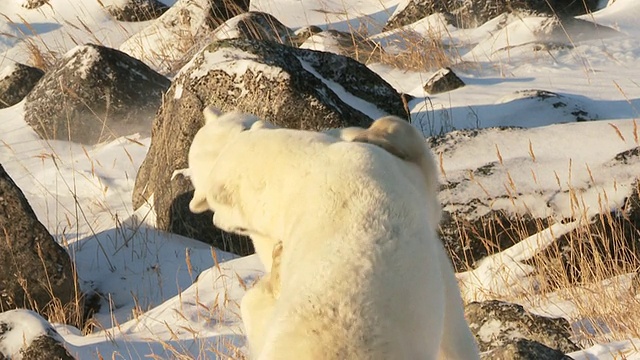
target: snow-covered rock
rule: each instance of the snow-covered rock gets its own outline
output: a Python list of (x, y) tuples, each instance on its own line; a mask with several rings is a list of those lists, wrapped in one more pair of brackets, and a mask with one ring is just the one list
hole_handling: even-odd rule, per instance
[(486, 360), (500, 359), (519, 360), (571, 360), (573, 359), (561, 351), (549, 347), (539, 342), (526, 339), (516, 339), (491, 351), (481, 354), (481, 359)]
[(504, 0), (480, 1), (458, 0), (403, 0), (385, 26), (385, 30), (391, 29), (410, 24), (435, 13), (443, 13), (454, 26), (461, 28), (472, 28), (483, 24), (487, 21), (507, 12), (513, 12), (556, 15), (563, 17), (570, 17), (587, 13), (595, 10), (598, 6), (598, 0), (569, 1), (557, 0)]
[(199, 39), (206, 38), (217, 27), (227, 20), (248, 10), (249, 6), (249, 0), (232, 0), (228, 1), (218, 0), (178, 0), (172, 7), (147, 27), (132, 36), (120, 45), (120, 50), (144, 62), (156, 70), (164, 74), (170, 73), (182, 67), (196, 51), (203, 46)]
[(25, 119), (43, 139), (59, 139), (91, 144), (138, 132), (148, 134), (151, 127), (151, 121), (162, 99), (163, 92), (169, 87), (170, 81), (141, 62), (117, 50), (97, 45), (88, 44), (71, 50), (42, 78), (26, 98), (25, 109)]
[(32, 311), (19, 309), (21, 310), (13, 310), (0, 313), (0, 358), (4, 359), (21, 360), (42, 360), (46, 359), (65, 360), (74, 360), (74, 358), (65, 347), (65, 342), (51, 324), (36, 313)]
[(570, 339), (571, 334), (569, 324), (565, 319), (545, 317), (533, 314), (525, 310), (520, 305), (494, 300), (482, 302), (476, 302), (468, 304), (465, 309), (465, 316), (482, 352), (499, 348), (521, 339), (536, 341), (550, 348), (559, 350), (565, 354), (580, 349)]
[(290, 128), (312, 130), (351, 126), (368, 127), (372, 120), (385, 114), (404, 115), (404, 108), (400, 95), (385, 81), (362, 64), (341, 55), (295, 48), (271, 42), (235, 39), (215, 42), (204, 49), (178, 74), (166, 96), (164, 105), (155, 120), (151, 146), (148, 154), (138, 173), (133, 196), (134, 207), (138, 208), (153, 195), (153, 203), (157, 216), (157, 225), (162, 229), (205, 241), (225, 250), (245, 254), (251, 250), (245, 239), (234, 246), (230, 236), (213, 229), (211, 214), (196, 216), (190, 212), (187, 205), (191, 198), (192, 188), (190, 182), (181, 177), (171, 180), (174, 170), (187, 167), (187, 153), (193, 137), (203, 122), (202, 109), (209, 104), (226, 111), (236, 109), (256, 115), (279, 126)]
[(461, 87), (465, 85), (463, 81), (455, 74), (452, 69), (448, 68), (444, 68), (437, 71), (429, 78), (423, 87), (426, 92), (430, 94), (435, 94), (454, 90)]
[(39, 80), (43, 77), (44, 73), (42, 70), (33, 67), (18, 63), (14, 63), (3, 68), (0, 72), (0, 108), (3, 108), (11, 106), (21, 101), (33, 88)]
[(131, 22), (138, 21), (146, 21), (155, 19), (162, 15), (170, 7), (156, 0), (128, 0), (122, 3), (106, 6), (107, 11), (115, 18), (120, 21), (127, 21)]

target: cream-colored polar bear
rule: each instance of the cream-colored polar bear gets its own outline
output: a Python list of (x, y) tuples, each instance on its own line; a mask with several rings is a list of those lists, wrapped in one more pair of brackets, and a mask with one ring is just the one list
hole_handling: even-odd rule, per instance
[[(427, 190), (424, 172), (415, 163), (402, 160), (380, 146), (357, 142), (346, 142), (326, 134), (284, 129), (254, 129), (243, 131), (223, 121), (218, 127), (231, 129), (226, 144), (219, 143), (218, 156), (207, 179), (208, 189), (201, 191), (196, 184), (196, 193), (205, 193), (206, 207), (200, 202), (191, 209), (198, 211), (209, 208), (215, 211), (214, 223), (223, 229), (250, 235), (266, 268), (276, 265), (280, 279), (277, 293), (273, 291), (273, 282), (267, 279), (248, 291), (242, 303), (242, 312), (254, 358), (263, 359), (374, 359), (403, 358), (436, 359), (439, 353), (453, 359), (478, 359), (477, 348), (462, 314), (462, 305), (452, 268), (437, 237), (433, 220), (438, 218), (440, 210), (433, 191)], [(275, 240), (282, 241), (278, 263), (271, 264), (271, 253)], [(435, 164), (431, 176), (436, 185)], [(258, 242), (268, 242), (269, 246), (258, 246)]]

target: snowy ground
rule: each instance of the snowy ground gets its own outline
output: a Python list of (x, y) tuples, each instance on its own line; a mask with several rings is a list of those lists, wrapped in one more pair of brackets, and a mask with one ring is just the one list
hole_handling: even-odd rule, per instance
[[(552, 188), (557, 183), (580, 186), (589, 183), (592, 169), (595, 184), (583, 200), (596, 210), (598, 194), (606, 193), (612, 207), (620, 200), (638, 172), (638, 166), (612, 169), (601, 165), (619, 152), (639, 146), (634, 118), (640, 117), (640, 4), (635, 0), (618, 0), (605, 9), (582, 18), (620, 31), (614, 36), (604, 28), (568, 26), (550, 35), (537, 32), (544, 18), (499, 18), (476, 29), (459, 30), (444, 24), (436, 14), (409, 27), (422, 34), (441, 33), (446, 42), (457, 50), (454, 69), (468, 85), (456, 91), (427, 97), (421, 87), (432, 72), (405, 71), (374, 63), (369, 66), (399, 90), (417, 97), (410, 103), (413, 119), (428, 136), (456, 129), (501, 126), (536, 127), (513, 137), (487, 136), (468, 143), (450, 154), (443, 154), (443, 169), (449, 178), (462, 177), (470, 170), (497, 159), (497, 148), (504, 162), (524, 172), (510, 174), (523, 194)], [(132, 212), (130, 199), (136, 174), (151, 141), (134, 133), (106, 144), (89, 147), (58, 141), (41, 142), (23, 120), (23, 102), (0, 112), (0, 161), (28, 198), (40, 220), (68, 248), (74, 259), (83, 288), (108, 294), (97, 316), (98, 330), (83, 337), (77, 329), (55, 324), (72, 353), (83, 359), (112, 358), (139, 359), (190, 354), (195, 358), (238, 357), (245, 347), (238, 305), (244, 291), (263, 271), (256, 257), (235, 258), (191, 239), (154, 231), (152, 214), (147, 208)], [(38, 10), (24, 10), (17, 0), (1, 1), (0, 7), (0, 68), (14, 61), (29, 63), (28, 41), (60, 54), (83, 42), (96, 42), (116, 48), (129, 37), (149, 24), (116, 24), (94, 0), (53, 0)], [(291, 28), (313, 24), (344, 31), (365, 24), (374, 35), (396, 8), (398, 1), (350, 0), (253, 0), (251, 8), (271, 13)], [(474, 273), (460, 274), (467, 298), (481, 298), (486, 292), (508, 295), (514, 284), (526, 281), (527, 269), (520, 263), (553, 237), (536, 237), (485, 261)], [(569, 104), (587, 112), (599, 121), (562, 124), (572, 120), (565, 111), (539, 110), (535, 101), (515, 92), (529, 89), (541, 89), (561, 94)], [(581, 359), (640, 359), (640, 338), (599, 344), (570, 356)], [(563, 297), (546, 296), (544, 300), (532, 301), (529, 309), (578, 321), (575, 306)], [(532, 42), (542, 36), (570, 46), (533, 51)], [(397, 33), (376, 35), (392, 49)], [(549, 211), (533, 199), (528, 204), (534, 211)], [(556, 235), (574, 225), (567, 224), (553, 230)], [(31, 331), (42, 331), (42, 324), (36, 324)], [(563, 203), (559, 201), (556, 207), (561, 214)]]

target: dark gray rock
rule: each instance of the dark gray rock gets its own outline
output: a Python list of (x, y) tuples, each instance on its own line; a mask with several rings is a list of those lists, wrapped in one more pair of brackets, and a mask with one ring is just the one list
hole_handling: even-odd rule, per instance
[(43, 335), (33, 340), (31, 344), (22, 351), (22, 360), (40, 360), (44, 359), (57, 360), (76, 360), (68, 351), (63, 344), (52, 337)]
[(117, 50), (91, 44), (75, 48), (65, 55), (38, 83), (26, 98), (25, 109), (25, 119), (42, 138), (66, 140), (88, 144), (92, 144), (135, 132), (148, 133), (150, 129), (152, 120), (162, 100), (163, 93), (170, 86), (170, 81), (141, 62)]
[[(454, 267), (457, 271), (465, 271), (476, 266), (478, 262), (487, 256), (498, 253), (512, 246), (525, 238), (541, 231), (550, 225), (550, 220), (535, 218), (528, 214), (516, 215), (501, 211), (491, 210), (487, 214), (477, 217), (468, 216), (462, 212), (454, 212), (444, 211), (439, 233), (446, 249), (451, 256)], [(470, 205), (474, 204), (472, 199)]]
[(435, 13), (442, 13), (448, 18), (450, 23), (459, 28), (470, 28), (478, 26), (501, 14), (509, 12), (521, 12), (545, 15), (556, 15), (562, 17), (570, 17), (597, 10), (598, 0), (570, 1), (560, 0), (434, 0), (410, 0), (404, 8), (394, 14), (382, 30), (389, 30), (413, 23)]
[(4, 231), (0, 243), (0, 275), (0, 311), (18, 308), (27, 308), (42, 313), (47, 311), (55, 298), (63, 305), (75, 303), (77, 285), (74, 279), (72, 266), (68, 253), (55, 240), (38, 220), (23, 193), (0, 165), (0, 228)]
[[(0, 359), (10, 359), (19, 357), (24, 360), (74, 360), (74, 358), (65, 347), (63, 339), (51, 325), (51, 324), (34, 312), (26, 310), (12, 310), (0, 314), (0, 350)], [(2, 344), (9, 339), (27, 339), (28, 343), (18, 344)], [(16, 349), (20, 349), (13, 353), (3, 353), (2, 351), (8, 352), (8, 349)], [(31, 336), (36, 336), (32, 339), (31, 340)]]
[(437, 71), (428, 79), (423, 88), (427, 93), (432, 94), (436, 94), (451, 91), (466, 85), (450, 68), (444, 68)]
[(33, 88), (40, 79), (44, 76), (44, 72), (37, 68), (18, 63), (15, 63), (4, 68), (0, 73), (0, 108), (5, 108), (16, 104), (22, 100)]
[(168, 6), (156, 0), (129, 0), (126, 2), (117, 6), (111, 5), (106, 7), (107, 10), (116, 20), (128, 22), (136, 22), (152, 20), (159, 17), (170, 8)]
[(506, 360), (571, 360), (573, 359), (562, 352), (535, 341), (524, 339), (517, 339), (513, 341), (486, 353), (481, 353), (481, 360), (488, 360), (501, 359)]
[(569, 324), (565, 319), (545, 317), (533, 314), (525, 310), (520, 305), (494, 300), (483, 302), (474, 302), (467, 305), (465, 309), (465, 316), (482, 352), (500, 348), (512, 343), (520, 338), (538, 342), (550, 348), (555, 349), (563, 353), (569, 353), (580, 349), (570, 339), (571, 334)]
[[(178, 75), (166, 95), (164, 104), (154, 122), (150, 149), (138, 173), (133, 195), (134, 208), (138, 208), (153, 195), (153, 206), (157, 215), (157, 226), (162, 229), (204, 241), (224, 250), (244, 255), (253, 251), (248, 240), (213, 229), (211, 213), (195, 215), (187, 209), (193, 190), (189, 181), (181, 177), (171, 180), (174, 170), (187, 167), (187, 153), (193, 137), (203, 123), (202, 111), (206, 105), (213, 105), (225, 111), (235, 109), (254, 114), (277, 125), (288, 128), (314, 130), (350, 126), (369, 126), (373, 119), (346, 103), (323, 81), (340, 84), (346, 92), (376, 105), (384, 112), (404, 116), (404, 108), (400, 95), (380, 77), (361, 64), (349, 58), (338, 55), (294, 48), (271, 42), (234, 39), (215, 42), (203, 49)], [(213, 63), (207, 59), (218, 59)]]

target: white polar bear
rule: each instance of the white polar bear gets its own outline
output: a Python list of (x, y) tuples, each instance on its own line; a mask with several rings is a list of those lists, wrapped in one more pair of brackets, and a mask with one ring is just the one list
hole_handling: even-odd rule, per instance
[[(198, 201), (193, 211), (214, 210), (214, 224), (223, 229), (250, 235), (254, 241), (258, 254), (267, 268), (275, 267), (280, 280), (264, 279), (245, 294), (241, 308), (253, 357), (260, 359), (436, 359), (439, 355), (451, 359), (478, 359), (477, 348), (463, 316), (462, 304), (452, 267), (438, 238), (433, 221), (439, 218), (440, 209), (435, 199), (436, 193), (424, 185), (430, 183), (437, 184), (435, 165), (429, 157), (433, 171), (427, 175), (416, 163), (402, 160), (381, 147), (359, 142), (346, 142), (326, 134), (286, 129), (254, 129), (242, 131), (245, 127), (223, 121), (217, 124), (220, 132), (228, 131), (227, 142), (217, 144), (217, 155), (203, 189), (194, 183), (197, 194), (205, 194), (206, 204)], [(275, 241), (282, 241), (282, 247), (275, 247), (274, 256), (280, 263), (271, 263)]]

